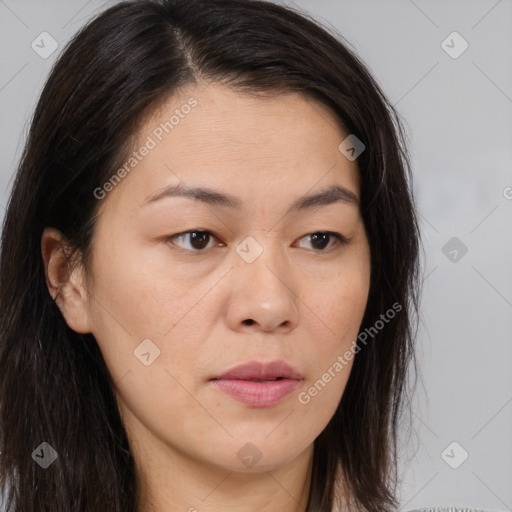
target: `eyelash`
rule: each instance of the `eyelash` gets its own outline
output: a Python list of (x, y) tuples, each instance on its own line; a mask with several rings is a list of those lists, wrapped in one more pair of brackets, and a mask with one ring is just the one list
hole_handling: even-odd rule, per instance
[[(344, 245), (348, 243), (348, 240), (344, 236), (339, 233), (334, 232), (330, 231), (316, 231), (307, 234), (300, 238), (299, 240), (315, 234), (321, 234), (328, 235), (335, 238), (339, 246), (340, 245)], [(166, 237), (166, 241), (173, 243), (175, 245), (172, 239), (193, 233), (207, 234), (212, 237), (218, 239), (216, 235), (210, 231), (206, 230), (195, 229), (195, 230), (186, 231), (186, 232), (179, 233)], [(212, 248), (204, 249), (185, 249), (182, 247), (178, 246), (178, 248), (188, 252), (197, 253), (205, 252)], [(317, 253), (327, 253), (331, 252), (332, 248), (330, 249), (311, 249)]]

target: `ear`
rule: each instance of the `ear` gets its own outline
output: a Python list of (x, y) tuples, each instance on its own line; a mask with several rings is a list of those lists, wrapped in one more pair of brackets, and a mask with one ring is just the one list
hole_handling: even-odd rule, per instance
[(64, 317), (67, 324), (70, 328), (79, 333), (84, 334), (91, 332), (91, 325), (88, 310), (88, 295), (85, 285), (84, 272), (81, 263), (73, 264), (71, 260), (71, 249), (64, 237), (59, 231), (53, 228), (46, 228), (43, 233), (41, 241), (41, 248), (45, 271), (46, 281), (50, 294), (57, 304)]

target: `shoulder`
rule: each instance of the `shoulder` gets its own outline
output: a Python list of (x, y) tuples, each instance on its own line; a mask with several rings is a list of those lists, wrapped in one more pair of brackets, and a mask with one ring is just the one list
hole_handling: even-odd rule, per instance
[(485, 509), (487, 510), (482, 509), (468, 508), (462, 508), (450, 507), (446, 508), (434, 507), (425, 508), (410, 510), (405, 512), (498, 512), (493, 510)]

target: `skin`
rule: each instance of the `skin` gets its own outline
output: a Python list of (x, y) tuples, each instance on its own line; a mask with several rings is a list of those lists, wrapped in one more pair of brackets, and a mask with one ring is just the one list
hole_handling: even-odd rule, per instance
[[(63, 237), (53, 228), (46, 229), (41, 242), (48, 286), (70, 327), (80, 333), (92, 333), (99, 344), (114, 382), (117, 400), (135, 457), (141, 492), (139, 511), (274, 511), (293, 512), (305, 509), (309, 495), (314, 440), (331, 420), (343, 393), (354, 361), (350, 361), (307, 405), (298, 401), (298, 394), (308, 390), (350, 346), (357, 335), (367, 302), (370, 278), (370, 250), (358, 205), (340, 202), (299, 212), (285, 212), (298, 198), (336, 184), (361, 197), (357, 161), (349, 161), (337, 148), (347, 135), (328, 107), (296, 93), (272, 97), (253, 97), (215, 83), (189, 86), (168, 98), (141, 126), (134, 148), (140, 148), (156, 127), (192, 96), (199, 102), (102, 201), (92, 243), (92, 262), (87, 271), (80, 264), (67, 271)], [(243, 362), (285, 360), (304, 376), (297, 389), (277, 405), (264, 408), (249, 407), (214, 388), (208, 380)], [(237, 197), (243, 206), (237, 211), (188, 198), (173, 196), (144, 206), (145, 199), (166, 186), (176, 184), (210, 187)], [(147, 367), (133, 353), (145, 338), (159, 348), (161, 354)], [(250, 235), (264, 251), (250, 264), (235, 250)], [(249, 442), (262, 454), (260, 460), (249, 468), (236, 455)], [(317, 244), (307, 235), (328, 231), (339, 233), (349, 240), (343, 245), (333, 237)], [(193, 242), (190, 234), (170, 239), (175, 234), (206, 229), (213, 235), (201, 243)]]

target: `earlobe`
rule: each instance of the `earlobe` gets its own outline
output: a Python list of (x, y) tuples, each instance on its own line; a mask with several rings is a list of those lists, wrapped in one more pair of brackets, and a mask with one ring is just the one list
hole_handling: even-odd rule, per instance
[(45, 271), (46, 281), (50, 295), (56, 303), (69, 327), (78, 333), (85, 334), (91, 332), (88, 308), (88, 296), (85, 284), (82, 264), (78, 263), (73, 265), (70, 259), (71, 253), (69, 245), (60, 231), (53, 228), (46, 228), (43, 233), (41, 241), (41, 248)]

